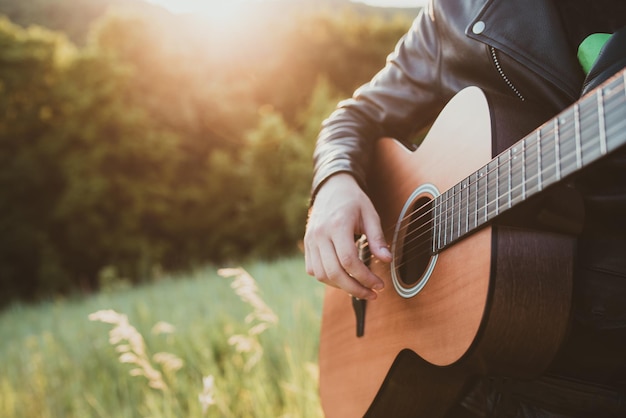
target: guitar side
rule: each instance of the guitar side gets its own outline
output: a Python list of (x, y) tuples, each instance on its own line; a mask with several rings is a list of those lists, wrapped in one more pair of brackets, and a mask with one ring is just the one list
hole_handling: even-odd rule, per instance
[[(370, 268), (385, 281), (385, 289), (376, 301), (367, 303), (364, 335), (358, 339), (355, 332), (355, 318), (349, 295), (328, 287), (324, 304), (320, 350), (320, 393), (324, 410), (328, 417), (391, 416), (442, 416), (461, 394), (474, 375), (494, 372), (529, 377), (543, 370), (558, 348), (565, 332), (569, 310), (572, 247), (569, 239), (559, 236), (498, 227), (485, 227), (440, 253), (428, 282), (418, 294), (409, 298), (402, 297), (394, 290), (389, 266), (374, 259)], [(420, 185), (429, 183), (442, 192), (492, 158), (489, 108), (481, 91), (469, 90), (453, 99), (444, 110), (418, 150), (411, 153), (393, 140), (383, 139), (378, 142), (375, 163), (369, 183), (371, 197), (379, 213), (388, 242), (392, 241), (394, 228), (405, 202)], [(545, 258), (545, 253), (554, 255), (538, 263), (536, 257)]]

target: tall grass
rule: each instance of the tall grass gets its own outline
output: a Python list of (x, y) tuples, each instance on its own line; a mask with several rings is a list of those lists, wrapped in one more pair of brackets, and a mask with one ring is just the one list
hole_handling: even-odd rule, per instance
[[(322, 417), (317, 392), (317, 354), (322, 290), (319, 284), (305, 275), (302, 259), (294, 258), (271, 263), (253, 263), (244, 267), (256, 281), (258, 299), (267, 306), (266, 316), (260, 315), (253, 301), (231, 288), (234, 278), (221, 278), (216, 269), (208, 268), (184, 278), (165, 278), (155, 283), (137, 288), (102, 293), (85, 299), (51, 301), (37, 306), (14, 306), (0, 314), (0, 416), (4, 418), (19, 417), (152, 417)], [(113, 339), (115, 320), (106, 321), (92, 314), (103, 310), (126, 321), (126, 330)], [(163, 385), (155, 384), (136, 357), (141, 355), (133, 344), (142, 344), (146, 362), (160, 375)], [(128, 340), (133, 328), (142, 342)], [(278, 321), (270, 321), (271, 314), (275, 314)]]

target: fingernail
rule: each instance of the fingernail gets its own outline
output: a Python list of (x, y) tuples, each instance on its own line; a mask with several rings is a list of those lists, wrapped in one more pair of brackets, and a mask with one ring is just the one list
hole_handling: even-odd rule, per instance
[(392, 256), (391, 252), (390, 251), (387, 247), (381, 247), (381, 252), (387, 257), (391, 258)]
[(383, 289), (384, 287), (384, 283), (378, 283), (373, 286), (373, 289), (379, 291)]

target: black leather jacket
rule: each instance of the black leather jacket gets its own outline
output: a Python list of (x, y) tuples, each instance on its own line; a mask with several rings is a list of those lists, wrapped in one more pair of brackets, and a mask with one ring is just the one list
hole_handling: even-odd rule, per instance
[[(339, 104), (338, 108), (323, 124), (314, 156), (313, 194), (327, 177), (338, 172), (350, 172), (365, 189), (365, 169), (368, 165), (371, 144), (378, 138), (388, 136), (405, 142), (412, 134), (432, 121), (449, 99), (464, 87), (475, 85), (486, 91), (510, 96), (511, 102), (515, 102), (516, 111), (535, 114), (537, 125), (553, 116), (578, 98), (584, 79), (584, 74), (576, 58), (576, 48), (569, 45), (553, 2), (544, 0), (443, 0), (432, 2), (417, 18), (411, 28), (388, 58), (387, 65), (367, 84), (358, 89), (352, 98)], [(529, 130), (537, 126), (527, 126)]]

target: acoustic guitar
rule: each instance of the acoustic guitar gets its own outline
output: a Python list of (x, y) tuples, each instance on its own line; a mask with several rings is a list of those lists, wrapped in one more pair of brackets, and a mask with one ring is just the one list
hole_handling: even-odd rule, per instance
[(507, 215), (566, 183), (566, 179), (621, 148), (626, 144), (626, 74), (624, 70), (493, 158), (490, 108), (485, 94), (474, 86), (461, 91), (448, 103), (417, 150), (413, 151), (390, 138), (377, 141), (368, 193), (378, 211), (394, 259), (389, 265), (364, 255), (372, 271), (385, 281), (385, 289), (374, 302), (360, 301), (335, 288), (327, 287), (324, 302), (319, 356), (320, 370), (320, 394), (324, 412), (328, 418), (377, 417), (443, 417), (455, 405), (476, 376), (487, 375), (533, 378), (543, 372), (554, 357), (566, 334), (570, 316), (574, 242), (572, 235), (500, 223)]

